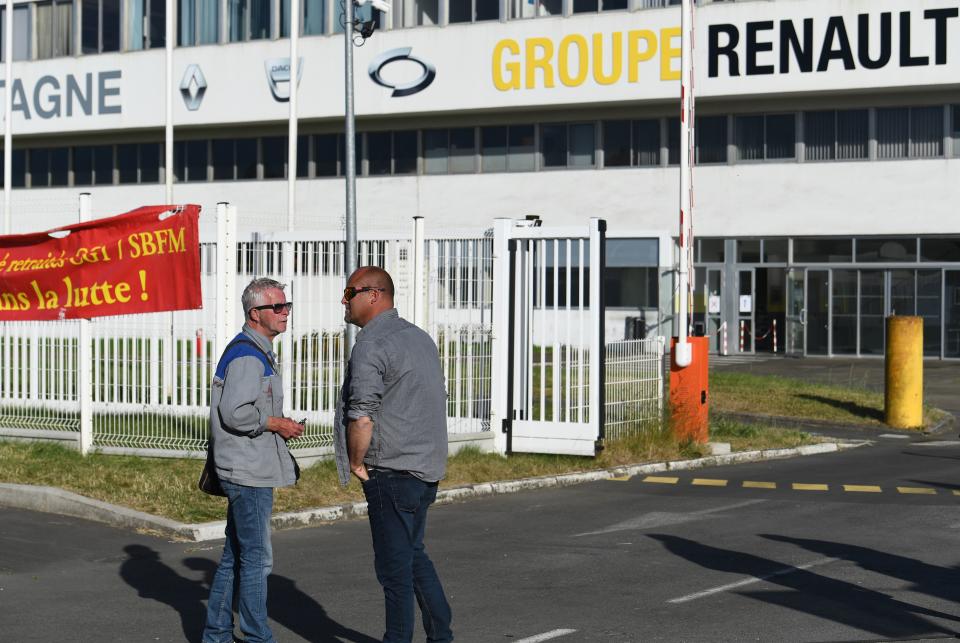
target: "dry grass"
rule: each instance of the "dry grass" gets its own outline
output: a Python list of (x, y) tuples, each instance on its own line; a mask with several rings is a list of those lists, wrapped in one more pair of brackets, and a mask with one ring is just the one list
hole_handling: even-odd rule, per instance
[[(93, 454), (85, 457), (56, 443), (0, 441), (0, 482), (59, 487), (88, 497), (188, 523), (224, 519), (226, 499), (207, 496), (198, 490), (196, 484), (203, 462), (199, 460), (150, 458)], [(668, 429), (652, 429), (640, 435), (608, 444), (596, 458), (532, 454), (517, 454), (507, 457), (468, 448), (451, 457), (443, 487), (591, 470), (629, 464), (693, 458), (703, 455), (703, 447), (693, 444), (678, 444)], [(362, 500), (362, 493), (356, 481), (346, 488), (339, 487), (334, 462), (325, 461), (304, 469), (300, 482), (295, 487), (278, 489), (275, 496), (275, 512), (286, 512)], [(735, 450), (792, 446), (817, 441), (807, 435), (794, 431), (750, 427), (722, 421), (712, 427), (712, 439), (733, 443)]]

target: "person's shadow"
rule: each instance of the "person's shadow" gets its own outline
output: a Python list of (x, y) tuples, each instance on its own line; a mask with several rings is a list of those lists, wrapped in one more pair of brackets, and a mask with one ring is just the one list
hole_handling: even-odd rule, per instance
[[(379, 640), (346, 627), (330, 618), (323, 607), (310, 596), (298, 588), (294, 580), (272, 573), (268, 578), (268, 602), (267, 611), (269, 618), (303, 639), (312, 643), (341, 643), (346, 640), (355, 643), (379, 643)], [(203, 573), (203, 583), (206, 587), (204, 597), (208, 594), (217, 567), (216, 563), (204, 558), (187, 558), (183, 562), (189, 569)]]
[(149, 547), (141, 545), (128, 545), (124, 549), (127, 555), (120, 568), (119, 574), (126, 583), (136, 590), (141, 598), (150, 599), (168, 605), (178, 612), (185, 639), (191, 643), (200, 642), (206, 615), (205, 601), (208, 595), (208, 589), (203, 583), (185, 578), (160, 560), (159, 554)]

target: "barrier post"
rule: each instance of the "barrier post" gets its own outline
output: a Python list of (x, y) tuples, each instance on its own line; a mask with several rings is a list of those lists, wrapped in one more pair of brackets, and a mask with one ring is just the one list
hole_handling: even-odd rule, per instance
[[(93, 390), (92, 384), (93, 366), (91, 325), (90, 319), (80, 319), (79, 323), (77, 363), (78, 367), (78, 395), (80, 411), (80, 450), (82, 455), (86, 455), (91, 452), (93, 444), (92, 398)], [(78, 219), (80, 223), (90, 220), (92, 210), (91, 195), (87, 193), (81, 193), (79, 199), (79, 206)]]
[(722, 337), (721, 346), (721, 353), (724, 357), (728, 355), (728, 342), (727, 323), (725, 320), (721, 325), (721, 333)]
[(921, 428), (923, 424), (922, 396), (923, 392), (923, 318), (918, 316), (890, 316), (886, 320), (885, 381), (885, 423), (894, 428)]
[(739, 352), (742, 353), (744, 352), (744, 342), (745, 324), (745, 320), (740, 320), (739, 327)]
[(773, 354), (777, 354), (778, 350), (777, 329), (777, 321), (775, 317), (772, 322), (773, 344)]

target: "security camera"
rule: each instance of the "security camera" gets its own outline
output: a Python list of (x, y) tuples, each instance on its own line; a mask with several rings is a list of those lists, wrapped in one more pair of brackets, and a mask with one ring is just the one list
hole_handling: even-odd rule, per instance
[(374, 10), (385, 13), (388, 13), (391, 9), (391, 3), (387, 0), (354, 0), (357, 7), (362, 7), (370, 4)]

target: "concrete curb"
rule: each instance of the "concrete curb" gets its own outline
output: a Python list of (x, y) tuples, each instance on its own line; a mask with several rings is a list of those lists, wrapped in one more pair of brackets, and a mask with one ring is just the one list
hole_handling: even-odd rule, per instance
[[(14, 484), (0, 484), (0, 505), (9, 507), (70, 516), (104, 523), (118, 527), (156, 533), (174, 540), (200, 542), (223, 538), (226, 521), (219, 521), (197, 524), (186, 524), (92, 499), (59, 488)], [(794, 448), (753, 451), (711, 456), (691, 460), (622, 466), (603, 470), (485, 483), (445, 489), (438, 493), (437, 504), (446, 504), (476, 498), (528, 490), (567, 486), (621, 477), (669, 471), (676, 471), (764, 460), (829, 453), (864, 445), (869, 441), (838, 441)], [(274, 529), (299, 528), (366, 516), (368, 507), (364, 501), (274, 515), (271, 522)]]

